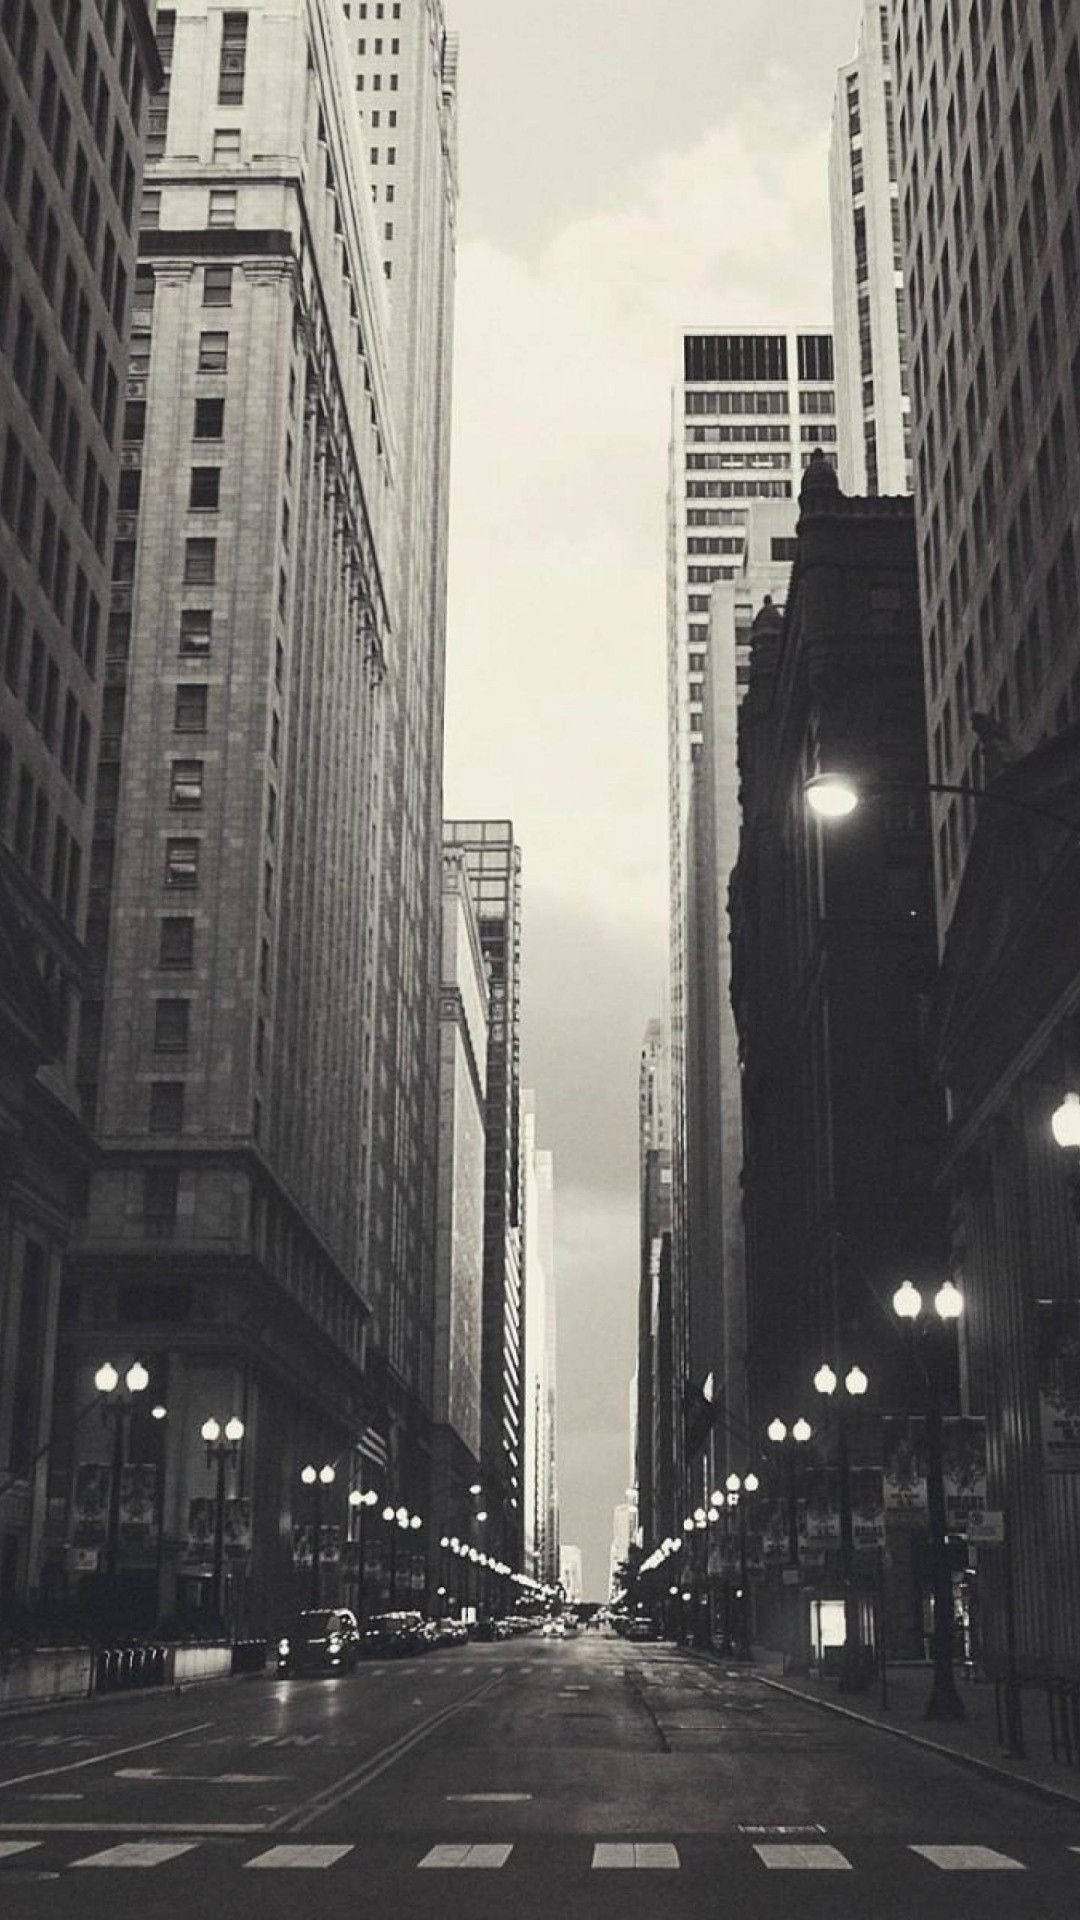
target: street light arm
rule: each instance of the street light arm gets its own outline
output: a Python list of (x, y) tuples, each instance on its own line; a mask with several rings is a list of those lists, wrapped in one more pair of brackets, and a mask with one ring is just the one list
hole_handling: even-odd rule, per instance
[(875, 780), (861, 790), (868, 794), (897, 793), (961, 796), (977, 804), (988, 802), (1059, 827), (1074, 835), (1080, 836), (1080, 821), (1068, 819), (1050, 810), (989, 787), (978, 789), (958, 783), (942, 782), (914, 782)]

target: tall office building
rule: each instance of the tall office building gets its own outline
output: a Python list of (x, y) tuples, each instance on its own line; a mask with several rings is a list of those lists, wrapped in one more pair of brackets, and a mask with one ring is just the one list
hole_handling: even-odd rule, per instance
[(663, 1016), (647, 1023), (639, 1061), (639, 1233), (637, 1387), (633, 1477), (644, 1544), (649, 1548), (669, 1533), (673, 1522), (673, 1489), (681, 1480), (682, 1449), (675, 1406), (675, 1386), (671, 1362), (671, 1161), (669, 1119), (669, 1074), (666, 1046), (667, 1021)]
[(116, 505), (121, 400), (126, 363), (147, 97), (160, 83), (160, 65), (144, 0), (92, 8), (14, 0), (0, 14), (0, 622), (0, 1055), (4, 1063), (0, 1113), (0, 1487), (0, 1605), (39, 1596), (62, 1256), (84, 1207), (92, 1143), (76, 1097), (76, 1043), (86, 973), (85, 939), (94, 774), (100, 730), (110, 546)]
[[(1016, 746), (1028, 747), (1080, 715), (1080, 595), (1075, 504), (1080, 493), (1080, 363), (1076, 349), (1080, 262), (1080, 221), (1074, 195), (1080, 138), (1080, 61), (1076, 2), (989, 0), (980, 9), (941, 8), (932, 24), (901, 0), (893, 0), (891, 19), (899, 108), (900, 182), (904, 213), (915, 435), (916, 498), (932, 779), (978, 785), (984, 764), (972, 713), (991, 713)], [(937, 907), (942, 935), (953, 913), (975, 809), (954, 795), (934, 800)]]
[(439, 1125), (435, 1337), (432, 1454), (432, 1496), (428, 1545), (433, 1568), (437, 1562), (438, 1541), (443, 1534), (465, 1536), (472, 1505), (469, 1491), (479, 1477), (481, 1432), (480, 1393), (481, 1378), (485, 1156), (484, 1148), (489, 992), (476, 912), (463, 855), (453, 849), (444, 856), (440, 1017)]
[(880, 0), (863, 0), (855, 58), (839, 70), (833, 113), (829, 159), (829, 199), (831, 234), (839, 480), (848, 494), (902, 494), (911, 492), (910, 406), (907, 376), (907, 334), (896, 141), (896, 112), (890, 61), (887, 6)]
[(399, 449), (400, 566), (395, 585), (395, 612), (387, 662), (384, 796), (381, 854), (381, 926), (374, 1064), (375, 1105), (372, 1200), (365, 1278), (375, 1309), (380, 1385), (402, 1497), (419, 1502), (426, 1478), (431, 1403), (436, 1201), (439, 925), (442, 872), (442, 776), (452, 337), (456, 236), (456, 39), (447, 33), (441, 0), (363, 0), (345, 11), (353, 49), (355, 95), (389, 307), (390, 374)]
[(676, 1380), (685, 1380), (689, 1362), (689, 1259), (686, 1030), (688, 985), (687, 906), (691, 772), (704, 741), (704, 683), (709, 640), (710, 590), (716, 582), (734, 582), (745, 550), (748, 507), (752, 501), (791, 501), (798, 493), (802, 472), (816, 444), (834, 450), (836, 438), (832, 338), (827, 329), (753, 330), (741, 333), (687, 329), (682, 333), (680, 376), (673, 389), (667, 505), (667, 656), (669, 893), (669, 1050), (673, 1218), (673, 1283), (672, 1360)]
[(524, 1513), (522, 1368), (524, 1325), (522, 1258), (522, 1189), (520, 1053), (521, 853), (510, 821), (446, 821), (445, 843), (464, 852), (479, 921), (482, 948), (487, 962), (491, 1001), (487, 1076), (481, 1463), (490, 1550), (517, 1567), (522, 1555)]
[[(123, 435), (123, 465), (106, 649), (106, 698), (91, 874), (92, 957), (103, 991), (85, 1010), (79, 1068), (101, 1149), (82, 1246), (71, 1262), (62, 1343), (66, 1415), (57, 1421), (53, 1462), (92, 1470), (102, 1444), (98, 1426), (71, 1424), (98, 1358), (139, 1354), (151, 1363), (150, 1393), (169, 1414), (156, 1423), (140, 1408), (130, 1426), (131, 1459), (158, 1487), (154, 1520), (121, 1530), (120, 1600), (134, 1620), (207, 1608), (212, 1590), (212, 1545), (199, 1519), (214, 1488), (199, 1426), (238, 1414), (247, 1431), (229, 1488), (237, 1522), (223, 1605), (249, 1628), (272, 1625), (299, 1595), (290, 1528), (310, 1524), (309, 1495), (298, 1479), (304, 1462), (346, 1459), (370, 1416), (363, 1368), (370, 1306), (361, 1289), (375, 964), (380, 695), (396, 561), (395, 443), (383, 277), (370, 222), (370, 187), (352, 108), (345, 24), (335, 0), (287, 0), (241, 13), (186, 3), (157, 17), (167, 83), (155, 97)], [(76, 1510), (68, 1524), (80, 1568), (99, 1522)]]
[(554, 1410), (554, 1382), (549, 1380), (554, 1321), (554, 1169), (552, 1152), (537, 1147), (535, 1096), (529, 1091), (523, 1096), (522, 1149), (524, 1234), (524, 1348), (522, 1365), (523, 1435), (523, 1570), (542, 1581), (553, 1559), (551, 1535), (555, 1494), (552, 1484), (554, 1437), (550, 1431)]
[(926, 9), (891, 0), (890, 20), (896, 81), (915, 434), (915, 498), (931, 781), (994, 790), (993, 804), (950, 794), (933, 796), (936, 907), (943, 962), (936, 1006), (937, 1071), (950, 1090), (950, 1140), (939, 1183), (949, 1197), (953, 1266), (967, 1303), (962, 1323), (967, 1411), (986, 1416), (990, 1506), (1008, 1513), (1010, 1550), (979, 1549), (980, 1611), (985, 1646), (993, 1656), (1063, 1674), (1080, 1658), (1075, 1572), (1080, 1554), (1077, 1458), (1065, 1411), (1076, 1404), (1079, 1331), (1075, 1154), (1062, 1151), (1050, 1121), (1064, 1090), (1075, 1089), (1080, 954), (1077, 950), (1075, 836), (1036, 816), (1078, 817), (1076, 743), (1080, 706), (1080, 206), (1080, 4), (1075, 0), (996, 0)]

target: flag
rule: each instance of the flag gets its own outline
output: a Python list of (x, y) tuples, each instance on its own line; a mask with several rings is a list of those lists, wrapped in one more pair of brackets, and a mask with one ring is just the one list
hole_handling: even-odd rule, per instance
[(357, 1449), (361, 1456), (377, 1469), (385, 1472), (388, 1460), (387, 1442), (370, 1424), (362, 1433), (357, 1443)]

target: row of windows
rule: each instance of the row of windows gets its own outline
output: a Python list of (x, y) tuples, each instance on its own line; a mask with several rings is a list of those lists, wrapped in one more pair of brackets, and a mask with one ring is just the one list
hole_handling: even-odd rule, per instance
[(37, 629), (28, 637), (25, 609), (19, 597), (0, 574), (0, 646), (2, 650), (4, 679), (15, 698), (23, 697), (28, 717), (51, 752), (58, 755), (62, 772), (81, 800), (86, 798), (91, 744), (91, 725), (71, 688), (65, 692), (61, 717), (61, 671)]
[[(6, 437), (3, 464), (0, 474), (0, 512), (14, 533), (28, 559), (33, 563), (35, 556), (52, 586), (59, 547), (57, 537), (58, 522), (48, 498), (43, 495), (39, 534), (39, 487), (37, 471), (13, 427), (9, 426)], [(107, 543), (109, 515), (109, 494), (91, 450), (87, 447), (84, 458), (81, 509), (82, 522), (99, 555), (104, 559)]]
[(790, 425), (785, 422), (765, 422), (748, 425), (742, 424), (693, 426), (686, 428), (686, 442), (691, 445), (734, 443), (784, 443), (790, 440)]
[[(112, 120), (109, 82), (101, 67), (92, 32), (88, 29), (84, 41), (81, 94), (83, 107), (103, 164), (109, 151), (109, 181), (129, 233), (134, 205), (135, 173), (118, 116)], [(64, 184), (71, 120), (67, 102), (60, 91), (56, 71), (49, 53), (43, 55), (39, 105), (39, 126), (52, 155), (60, 185)], [(34, 0), (4, 0), (0, 10), (0, 26), (16, 54), (16, 65), (28, 97), (32, 97), (40, 26)], [(90, 178), (86, 154), (78, 143), (72, 189), (72, 211), (93, 260), (101, 208), (97, 186)], [(52, 12), (73, 72), (77, 74), (81, 10), (78, 0), (53, 0)], [(131, 35), (125, 24), (124, 47), (133, 123), (137, 131), (143, 82), (141, 65), (134, 59)], [(115, 3), (111, 8), (115, 38)], [(112, 125), (112, 141), (109, 149), (109, 121)]]
[(773, 469), (784, 470), (790, 467), (790, 455), (783, 453), (767, 453), (749, 450), (739, 453), (721, 453), (711, 454), (687, 453), (686, 458), (687, 471), (714, 471), (728, 469)]
[(790, 498), (792, 494), (792, 483), (790, 479), (780, 481), (740, 479), (733, 481), (712, 481), (688, 480), (686, 484), (686, 498), (753, 499), (773, 499)]
[(72, 926), (77, 924), (81, 878), (82, 849), (58, 811), (53, 816), (46, 788), (37, 785), (30, 767), (21, 766), (16, 787), (14, 781), (14, 757), (11, 740), (0, 732), (0, 837), (8, 838), (17, 858)]

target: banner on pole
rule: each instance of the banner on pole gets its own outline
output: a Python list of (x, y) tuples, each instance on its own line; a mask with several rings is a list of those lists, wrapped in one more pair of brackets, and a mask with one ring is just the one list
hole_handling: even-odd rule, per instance
[(250, 1555), (252, 1548), (252, 1505), (250, 1497), (234, 1497), (226, 1500), (224, 1505), (223, 1524), (224, 1550), (226, 1555), (235, 1558)]
[(141, 1559), (154, 1558), (157, 1546), (157, 1466), (152, 1463), (128, 1463), (121, 1469), (119, 1503), (119, 1539), (122, 1556), (129, 1564)]
[(987, 1505), (987, 1476), (985, 1420), (981, 1417), (948, 1417), (943, 1422), (943, 1477), (947, 1531), (967, 1534), (969, 1517), (985, 1512)]
[(107, 1536), (111, 1481), (111, 1470), (107, 1464), (84, 1462), (76, 1466), (72, 1497), (72, 1516), (71, 1537), (73, 1546), (90, 1550), (103, 1546)]
[(850, 1494), (852, 1517), (852, 1537), (855, 1548), (876, 1550), (886, 1544), (883, 1474), (882, 1468), (870, 1466), (858, 1466), (850, 1470)]
[(925, 1517), (928, 1511), (925, 1422), (922, 1418), (888, 1417), (883, 1422), (883, 1505), (886, 1513)]
[(188, 1539), (185, 1560), (185, 1568), (211, 1571), (213, 1562), (214, 1530), (214, 1513), (215, 1503), (212, 1497), (198, 1496), (189, 1498)]

